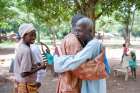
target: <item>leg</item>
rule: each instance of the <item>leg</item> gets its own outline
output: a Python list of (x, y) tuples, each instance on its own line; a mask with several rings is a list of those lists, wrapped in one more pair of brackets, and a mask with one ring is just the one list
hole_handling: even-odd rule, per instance
[(132, 77), (133, 79), (133, 68), (131, 66), (131, 71)]
[(124, 56), (124, 55), (123, 53), (121, 60), (121, 64), (122, 64)]
[(134, 68), (134, 73), (133, 71), (134, 75), (134, 79), (136, 79), (136, 68)]

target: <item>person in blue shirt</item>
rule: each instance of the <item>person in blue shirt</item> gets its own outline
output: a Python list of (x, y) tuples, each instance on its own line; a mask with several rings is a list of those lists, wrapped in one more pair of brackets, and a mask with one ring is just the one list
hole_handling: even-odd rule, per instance
[[(55, 71), (59, 73), (63, 73), (68, 71), (72, 71), (79, 67), (81, 64), (85, 62), (89, 59), (94, 59), (100, 54), (101, 50), (103, 47), (103, 46), (98, 40), (94, 39), (93, 39), (86, 44), (88, 45), (85, 45), (85, 46), (81, 51), (74, 55), (65, 55), (59, 56), (55, 55), (54, 60), (54, 67)], [(101, 79), (97, 80), (82, 80), (81, 92), (79, 93), (106, 93), (106, 79)], [(88, 24), (91, 23), (92, 25), (92, 21), (88, 18), (84, 18), (80, 19), (77, 23), (78, 28), (79, 27), (83, 25), (84, 24), (90, 25)], [(109, 68), (109, 63), (107, 67), (108, 71), (110, 71)], [(105, 63), (104, 61), (105, 65), (107, 62)], [(91, 25), (91, 27), (90, 30), (92, 27)]]

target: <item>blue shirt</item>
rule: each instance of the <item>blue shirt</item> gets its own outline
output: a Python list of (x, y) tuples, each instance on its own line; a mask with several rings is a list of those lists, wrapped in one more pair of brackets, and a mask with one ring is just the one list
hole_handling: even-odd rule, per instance
[[(99, 55), (100, 52), (102, 47), (103, 47), (103, 45), (95, 39), (91, 40), (85, 47), (86, 48), (82, 48), (84, 49), (82, 50), (75, 55), (71, 55), (59, 56), (61, 57), (55, 56), (54, 59), (54, 68), (55, 72), (61, 73), (64, 72), (71, 70), (73, 70), (80, 66), (82, 63), (86, 62), (87, 59), (95, 58), (98, 54)], [(81, 93), (106, 93), (106, 80), (101, 79), (99, 80), (82, 80), (82, 82)], [(107, 60), (106, 62), (108, 62)]]

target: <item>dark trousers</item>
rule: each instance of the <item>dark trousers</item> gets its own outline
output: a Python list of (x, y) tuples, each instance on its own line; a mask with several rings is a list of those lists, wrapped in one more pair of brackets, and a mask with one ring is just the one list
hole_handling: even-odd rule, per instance
[(136, 79), (136, 68), (131, 67), (131, 72), (133, 77)]

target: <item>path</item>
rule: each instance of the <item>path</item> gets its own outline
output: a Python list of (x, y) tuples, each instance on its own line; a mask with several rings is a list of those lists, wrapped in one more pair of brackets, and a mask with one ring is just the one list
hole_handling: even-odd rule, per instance
[[(139, 67), (137, 73), (138, 73), (137, 77), (137, 81), (133, 81), (130, 76), (130, 78), (129, 78), (128, 82), (124, 81), (124, 76), (122, 75), (118, 77), (114, 77), (111, 75), (109, 79), (107, 81), (107, 88), (108, 92), (106, 93), (139, 93), (140, 89), (139, 87), (140, 85), (140, 68)], [(11, 49), (5, 50), (6, 49), (2, 50), (3, 52), (0, 51), (0, 72), (1, 70), (0, 75), (0, 93), (13, 93), (13, 84), (11, 80), (12, 76), (13, 75), (8, 72), (8, 71), (10, 63), (10, 60), (13, 56), (13, 51), (15, 50)], [(48, 72), (45, 84), (46, 86), (46, 93), (55, 93), (56, 85), (56, 79), (54, 79), (49, 70)], [(121, 49), (107, 49), (108, 56), (110, 59), (111, 66), (113, 64), (115, 64), (119, 63), (120, 58), (121, 54), (120, 53)], [(138, 55), (140, 55), (140, 51), (139, 50), (135, 52), (139, 52)], [(8, 54), (4, 53), (7, 52)], [(129, 74), (131, 74), (130, 72)]]

